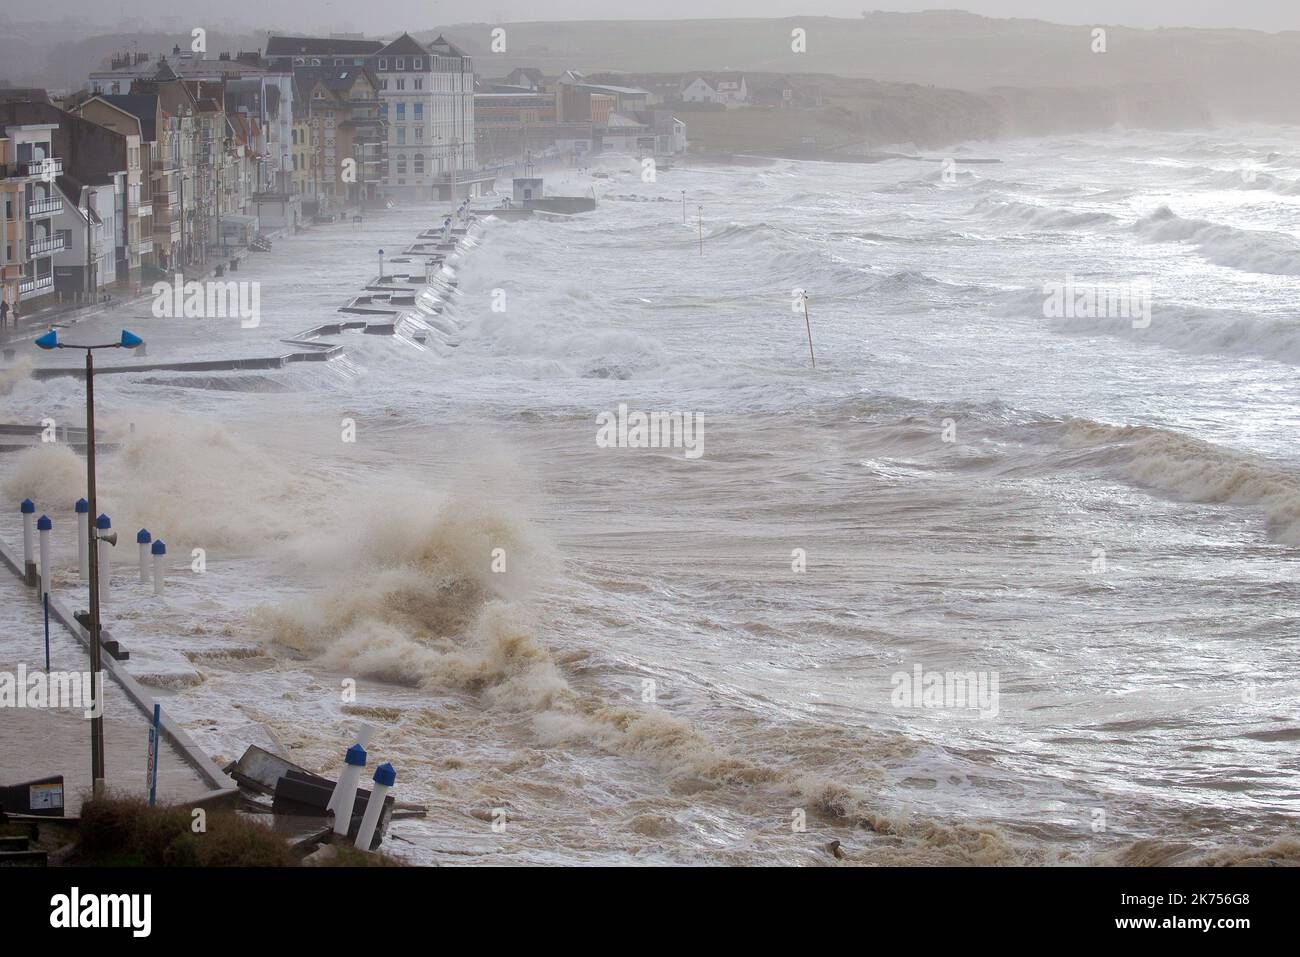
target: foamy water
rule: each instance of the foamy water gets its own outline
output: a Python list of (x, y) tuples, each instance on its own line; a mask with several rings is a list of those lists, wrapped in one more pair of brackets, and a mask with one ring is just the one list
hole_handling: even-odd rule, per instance
[[(349, 334), (346, 360), (274, 373), (106, 375), (95, 390), (121, 448), (104, 458), (101, 494), (120, 529), (146, 525), (166, 538), (178, 566), (165, 604), (125, 580), (110, 616), (129, 641), (135, 673), (163, 688), (201, 745), (226, 758), (255, 742), (332, 773), (357, 719), (381, 725), (371, 751), (397, 766), (400, 798), (429, 805), (428, 820), (395, 824), (393, 848), (415, 861), (821, 863), (833, 838), (860, 862), (1140, 862), (1294, 858), (1300, 727), (1294, 603), (1300, 542), (1300, 399), (1294, 381), (1300, 354), (1300, 150), (1294, 129), (1026, 141), (971, 149), (1006, 162), (955, 168), (905, 162), (678, 168), (644, 184), (632, 158), (606, 160), (607, 176), (551, 176), (550, 190), (604, 195), (596, 213), (566, 222), (491, 223), (456, 267), (460, 285), (425, 343)], [(240, 274), (263, 282), (261, 329), (174, 325), (169, 348), (198, 355), (270, 341), (326, 319), (373, 271), (373, 247), (401, 248), (438, 211), (398, 210), (356, 228), (286, 239)], [(704, 451), (598, 447), (596, 420), (620, 408), (699, 414)], [(1113, 317), (1045, 318), (1043, 284), (1151, 285), (1150, 325)], [(954, 706), (899, 707), (894, 676), (917, 669), (996, 677), (996, 715)], [(7, 495), (47, 495), (53, 509), (76, 487), (75, 461), (51, 450), (0, 460)], [(78, 383), (3, 378), (8, 419), (76, 418)], [(803, 311), (792, 309), (792, 290), (807, 289), (818, 368), (809, 369)], [(206, 549), (206, 573), (187, 571), (192, 548)], [(339, 697), (345, 679), (360, 682), (356, 704)], [(356, 443), (340, 441), (342, 419), (356, 421)]]

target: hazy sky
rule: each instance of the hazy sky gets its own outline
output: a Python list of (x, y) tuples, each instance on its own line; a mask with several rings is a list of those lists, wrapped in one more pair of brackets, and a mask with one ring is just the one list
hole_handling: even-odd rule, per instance
[(328, 24), (372, 32), (388, 32), (400, 28), (416, 30), (453, 22), (506, 22), (513, 20), (594, 19), (654, 19), (688, 17), (786, 16), (809, 15), (856, 16), (863, 10), (913, 10), (957, 8), (996, 17), (1029, 17), (1067, 23), (1123, 24), (1144, 27), (1172, 26), (1237, 27), (1266, 30), (1300, 30), (1300, 0), (675, 0), (368, 0), (360, 5), (354, 0), (224, 0), (216, 5), (207, 0), (42, 0), (38, 7), (10, 8), (8, 14), (19, 20), (62, 14), (81, 14), (101, 23), (116, 15), (198, 17), (196, 24), (229, 18), (248, 25), (299, 26), (304, 32)]

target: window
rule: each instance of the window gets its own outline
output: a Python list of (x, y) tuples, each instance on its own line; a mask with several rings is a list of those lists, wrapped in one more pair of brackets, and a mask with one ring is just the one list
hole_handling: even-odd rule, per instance
[(416, 142), (422, 142), (424, 134), (424, 127), (418, 125), (415, 129), (415, 138)]
[(397, 71), (401, 71), (405, 69), (404, 62), (404, 58), (397, 58), (395, 68)]
[(422, 70), (422, 59), (418, 57), (413, 59), (413, 69), (417, 71)]
[(405, 156), (399, 155), (397, 162), (397, 168), (396, 170), (399, 175), (404, 175), (407, 170), (406, 160)]
[(415, 101), (413, 105), (414, 116), (417, 121), (422, 120), (423, 116), (423, 103), (420, 101)]
[(417, 90), (423, 90), (423, 79), (418, 77), (413, 80), (414, 84), (413, 88)]
[(413, 166), (413, 170), (415, 174), (424, 174), (424, 156), (420, 152), (414, 155)]
[(379, 70), (388, 70), (388, 63), (387, 58), (379, 58)]
[(406, 145), (406, 131), (405, 127), (397, 127), (397, 145)]
[(404, 78), (398, 78), (396, 82), (396, 90), (405, 90), (405, 84), (406, 82)]

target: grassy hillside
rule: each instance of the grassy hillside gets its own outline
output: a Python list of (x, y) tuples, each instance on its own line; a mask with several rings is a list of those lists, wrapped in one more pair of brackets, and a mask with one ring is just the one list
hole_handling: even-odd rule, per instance
[[(1107, 53), (1093, 53), (1091, 28), (1017, 19), (990, 19), (954, 10), (908, 14), (872, 13), (857, 19), (811, 17), (719, 20), (506, 23), (507, 51), (490, 53), (491, 24), (464, 24), (438, 28), (475, 55), (477, 71), (486, 76), (502, 75), (517, 65), (538, 65), (551, 74), (567, 68), (635, 72), (732, 69), (736, 70), (833, 74), (979, 91), (1001, 88), (1097, 88), (1134, 98), (1151, 86), (1182, 89), (1216, 120), (1300, 121), (1300, 98), (1294, 95), (1300, 72), (1300, 33), (1269, 34), (1235, 30), (1147, 30), (1107, 27)], [(791, 52), (791, 30), (806, 30), (807, 53)], [(417, 36), (430, 37), (439, 31), (421, 31)]]

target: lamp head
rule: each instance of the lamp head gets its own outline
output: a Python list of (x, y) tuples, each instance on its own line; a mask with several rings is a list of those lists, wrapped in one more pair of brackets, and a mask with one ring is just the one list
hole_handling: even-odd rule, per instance
[(135, 348), (143, 345), (143, 340), (138, 336), (127, 330), (122, 330), (119, 346), (123, 348)]
[(41, 349), (50, 350), (57, 348), (59, 344), (56, 330), (52, 329), (50, 331), (34, 340), (36, 345)]

